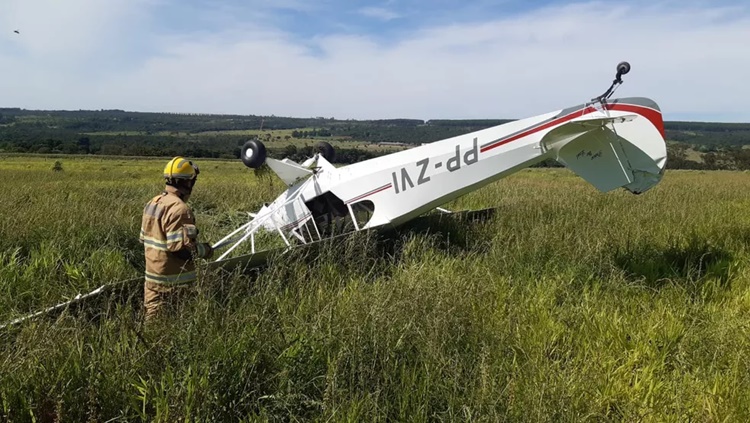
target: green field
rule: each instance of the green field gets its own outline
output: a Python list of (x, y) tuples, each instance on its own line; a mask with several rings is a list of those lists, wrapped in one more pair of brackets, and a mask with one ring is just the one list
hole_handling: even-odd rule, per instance
[(199, 139), (204, 139), (212, 137), (245, 136), (249, 139), (256, 138), (260, 139), (270, 148), (281, 148), (292, 145), (298, 148), (312, 146), (321, 141), (329, 142), (334, 148), (355, 149), (377, 152), (387, 152), (403, 150), (406, 146), (383, 144), (352, 139), (348, 137), (297, 138), (291, 135), (296, 131), (310, 131), (316, 128), (298, 128), (296, 129), (270, 130), (233, 130), (205, 131), (193, 133), (174, 131), (159, 131), (152, 134), (144, 131), (111, 131), (89, 132), (83, 135), (98, 137), (129, 136), (145, 136), (150, 135), (174, 138), (178, 140)]
[[(385, 239), (359, 233), (349, 241), (326, 246), (316, 256), (297, 253), (273, 261), (266, 270), (249, 274), (206, 272), (183, 306), (151, 327), (142, 327), (137, 295), (124, 303), (113, 300), (51, 320), (39, 319), (0, 333), (0, 421), (350, 421), (543, 421), (750, 422), (750, 188), (750, 173), (669, 171), (660, 185), (638, 197), (622, 191), (602, 194), (566, 169), (527, 169), (444, 206), (454, 210), (498, 207), (495, 217), (484, 223), (437, 223)], [(139, 276), (144, 252), (137, 240), (143, 204), (160, 190), (162, 161), (117, 159), (0, 157), (0, 323), (53, 304), (107, 282)], [(238, 161), (198, 161), (202, 174), (191, 200), (203, 239), (215, 240), (284, 188), (277, 179), (260, 180)], [(61, 160), (63, 171), (51, 170), (56, 160)]]

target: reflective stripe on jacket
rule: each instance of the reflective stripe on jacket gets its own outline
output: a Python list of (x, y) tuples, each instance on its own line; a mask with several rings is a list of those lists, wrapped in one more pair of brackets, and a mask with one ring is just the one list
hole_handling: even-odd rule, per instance
[(197, 243), (196, 239), (197, 233), (194, 216), (189, 208), (179, 196), (176, 187), (166, 186), (165, 191), (148, 202), (144, 208), (139, 239), (144, 246), (146, 263), (145, 276), (146, 281), (164, 285), (181, 285), (196, 281), (195, 267), (191, 255), (192, 250), (196, 248)]

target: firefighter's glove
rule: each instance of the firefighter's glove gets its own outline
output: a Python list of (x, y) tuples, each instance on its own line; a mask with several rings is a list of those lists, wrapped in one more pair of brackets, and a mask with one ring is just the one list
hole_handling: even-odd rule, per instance
[(211, 258), (213, 254), (213, 250), (209, 243), (198, 243), (196, 246), (196, 252), (198, 257), (203, 259), (207, 259)]

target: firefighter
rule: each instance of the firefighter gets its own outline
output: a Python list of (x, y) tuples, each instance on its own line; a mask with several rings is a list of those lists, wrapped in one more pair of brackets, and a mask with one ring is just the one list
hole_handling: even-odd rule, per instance
[(186, 204), (191, 194), (199, 173), (198, 166), (182, 157), (175, 157), (167, 163), (164, 169), (166, 184), (164, 191), (149, 201), (144, 208), (139, 240), (144, 244), (146, 265), (145, 270), (144, 297), (145, 317), (148, 321), (160, 310), (188, 287), (192, 286), (196, 279), (195, 258), (211, 258), (213, 251), (209, 244), (197, 241), (198, 231), (193, 213)]

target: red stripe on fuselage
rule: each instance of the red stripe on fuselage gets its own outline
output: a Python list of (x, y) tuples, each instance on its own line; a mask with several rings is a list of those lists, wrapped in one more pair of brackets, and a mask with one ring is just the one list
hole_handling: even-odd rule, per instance
[(309, 213), (307, 214), (306, 214), (302, 217), (291, 223), (287, 224), (282, 227), (282, 229), (287, 229), (302, 222), (305, 219), (312, 215)]
[(390, 188), (392, 187), (392, 184), (388, 184), (384, 186), (367, 193), (361, 195), (357, 197), (355, 197), (347, 201), (346, 204), (348, 204), (357, 201), (375, 194)]
[[(482, 153), (543, 130), (556, 126), (597, 110), (590, 106), (583, 109), (579, 110), (536, 127), (533, 127), (528, 130), (505, 139), (499, 140), (495, 143), (479, 149)], [(636, 105), (621, 103), (605, 104), (606, 109), (611, 110), (633, 112), (646, 117), (659, 131), (664, 139), (665, 138), (663, 122), (660, 111), (649, 108)]]
[(663, 139), (666, 139), (662, 114), (658, 111), (654, 109), (642, 106), (623, 103), (613, 103), (605, 105), (608, 110), (624, 111), (636, 113), (648, 119), (657, 129), (660, 133)]
[(539, 126), (533, 127), (528, 130), (505, 139), (502, 139), (495, 143), (487, 146), (480, 149), (481, 152), (485, 152), (498, 147), (519, 139), (543, 130), (566, 122), (578, 117), (582, 116), (595, 110), (592, 106), (587, 108), (573, 112), (565, 116), (561, 117)]

